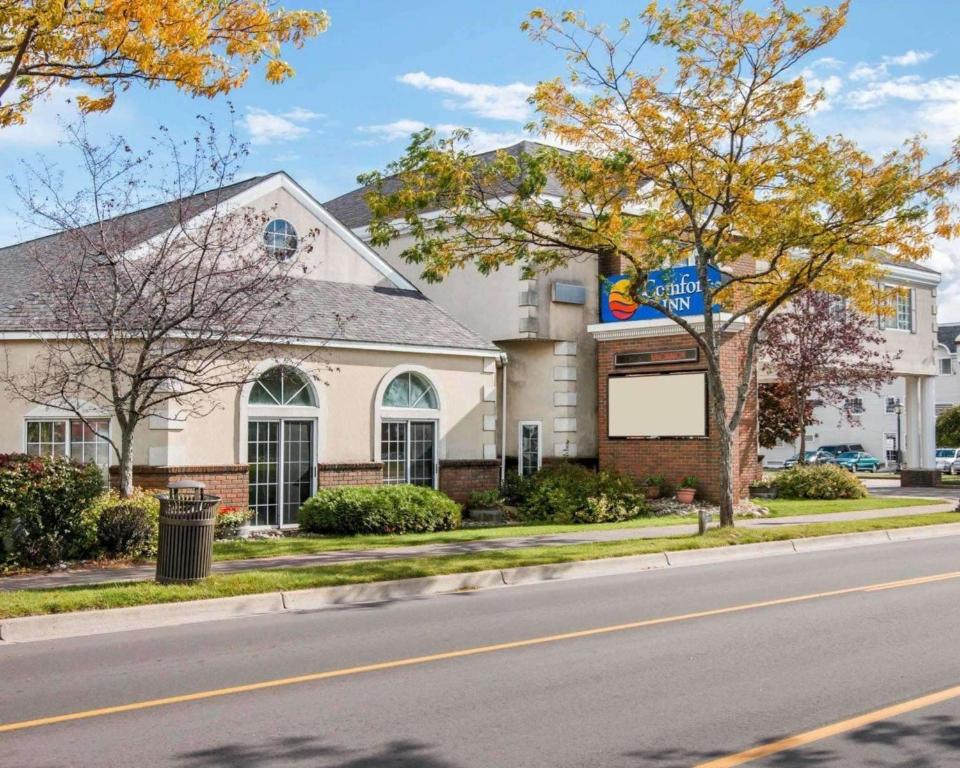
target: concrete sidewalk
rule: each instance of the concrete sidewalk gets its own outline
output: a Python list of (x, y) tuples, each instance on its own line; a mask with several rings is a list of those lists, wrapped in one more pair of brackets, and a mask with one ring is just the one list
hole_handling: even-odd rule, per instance
[[(559, 546), (696, 534), (696, 523), (665, 526), (609, 529), (434, 544), (355, 550), (338, 550), (312, 554), (213, 562), (214, 574), (226, 574), (252, 570), (300, 567), (407, 559), (416, 557), (454, 555), (545, 546)], [(154, 575), (154, 564), (147, 565), (67, 570), (55, 572), (0, 577), (0, 590), (36, 589), (150, 580)], [(956, 502), (945, 501), (937, 504), (846, 512), (771, 518), (739, 519), (736, 524), (742, 528), (765, 528), (801, 524), (860, 520), (954, 511)]]

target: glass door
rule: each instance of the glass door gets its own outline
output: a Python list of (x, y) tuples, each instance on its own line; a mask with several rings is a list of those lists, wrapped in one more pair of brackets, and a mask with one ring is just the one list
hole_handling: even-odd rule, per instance
[(314, 422), (310, 420), (285, 420), (281, 423), (283, 432), (282, 469), (282, 479), (283, 483), (281, 496), (283, 513), (281, 521), (282, 525), (296, 525), (299, 508), (312, 494), (314, 466), (313, 445), (313, 432)]
[(435, 422), (431, 421), (410, 422), (410, 439), (409, 484), (434, 487), (435, 481)]
[(252, 512), (251, 525), (262, 526), (296, 525), (299, 508), (312, 494), (314, 477), (314, 434), (315, 422), (311, 420), (251, 420), (248, 425), (249, 506)]
[(381, 460), (384, 465), (384, 482), (390, 484), (401, 484), (406, 483), (434, 487), (436, 479), (436, 421), (384, 421), (381, 426)]

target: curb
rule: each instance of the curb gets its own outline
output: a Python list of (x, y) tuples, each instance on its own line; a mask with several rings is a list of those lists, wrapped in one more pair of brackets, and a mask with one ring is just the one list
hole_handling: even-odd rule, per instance
[(288, 613), (417, 598), (480, 589), (488, 589), (574, 579), (624, 575), (651, 570), (704, 565), (785, 555), (855, 548), (874, 545), (960, 536), (960, 522), (938, 525), (855, 533), (702, 549), (680, 550), (669, 552), (426, 577), (133, 607), (84, 611), (0, 620), (0, 644), (32, 642), (269, 614)]

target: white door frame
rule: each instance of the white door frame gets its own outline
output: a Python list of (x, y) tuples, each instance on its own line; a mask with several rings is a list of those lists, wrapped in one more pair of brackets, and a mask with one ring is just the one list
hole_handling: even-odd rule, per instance
[(539, 471), (542, 466), (543, 450), (543, 425), (542, 421), (536, 420), (526, 420), (518, 422), (518, 475), (524, 476), (523, 463), (523, 430), (524, 426), (536, 426), (537, 430), (537, 465), (534, 471)]
[[(406, 482), (409, 483), (411, 455), (410, 449), (411, 423), (431, 423), (433, 427), (433, 479), (432, 488), (439, 489), (439, 419), (435, 411), (426, 411), (434, 415), (425, 417), (409, 416), (401, 418), (390, 416), (381, 419), (379, 424), (402, 423), (406, 424), (404, 445), (405, 459), (405, 474)], [(378, 438), (377, 445), (378, 460), (382, 462), (382, 429), (381, 434)], [(411, 409), (405, 409), (407, 414), (411, 413)]]
[[(311, 495), (317, 492), (317, 434), (319, 427), (319, 421), (316, 417), (292, 416), (253, 416), (249, 418), (249, 422), (269, 422), (278, 423), (277, 468), (277, 525), (251, 525), (251, 529), (296, 529), (300, 526), (295, 523), (283, 523), (284, 483), (283, 479), (285, 422), (310, 422), (312, 426), (311, 445), (311, 451), (313, 455), (311, 463)], [(246, 442), (249, 444), (249, 434)]]

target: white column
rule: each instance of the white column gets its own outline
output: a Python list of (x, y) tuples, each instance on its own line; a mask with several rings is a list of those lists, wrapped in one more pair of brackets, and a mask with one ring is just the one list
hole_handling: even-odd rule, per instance
[(921, 452), (919, 466), (923, 468), (935, 468), (936, 432), (935, 394), (934, 390), (935, 376), (925, 376), (920, 378), (921, 436), (920, 448)]
[(920, 435), (920, 391), (918, 377), (909, 375), (904, 377), (905, 385), (905, 408), (903, 416), (903, 446), (905, 465), (910, 468), (921, 468)]

